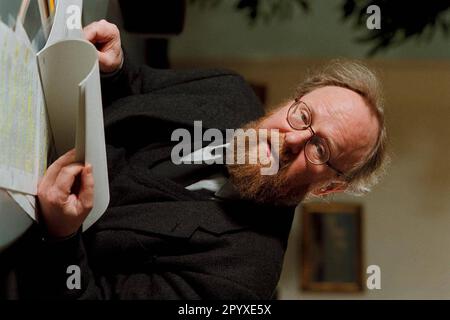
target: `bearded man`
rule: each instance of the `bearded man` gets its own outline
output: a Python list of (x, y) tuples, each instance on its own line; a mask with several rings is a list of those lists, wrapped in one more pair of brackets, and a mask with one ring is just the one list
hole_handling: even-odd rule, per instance
[[(282, 268), (283, 259), (296, 205), (308, 196), (342, 192), (365, 193), (375, 183), (385, 158), (386, 139), (379, 85), (373, 73), (361, 64), (350, 62), (334, 62), (300, 84), (297, 92), (265, 117), (262, 106), (247, 83), (237, 73), (221, 70), (201, 70), (181, 71), (134, 68), (122, 51), (119, 30), (104, 20), (85, 27), (86, 38), (98, 47), (100, 65), (103, 75), (102, 86), (111, 201), (108, 210), (94, 226), (82, 233), (79, 229), (92, 207), (94, 182), (90, 165), (74, 163), (74, 152), (67, 153), (51, 165), (39, 186), (40, 222), (1, 256), (1, 295), (7, 298), (96, 299), (270, 299), (274, 293)], [(238, 144), (236, 134), (227, 149), (247, 156), (256, 149), (269, 160), (228, 164), (195, 162), (195, 154), (204, 155), (209, 142), (193, 143), (198, 146), (189, 156), (194, 163), (175, 164), (172, 155), (177, 144), (171, 133), (181, 128), (193, 133), (195, 121), (201, 121), (204, 129), (225, 130), (243, 128), (242, 133), (252, 129), (258, 135), (264, 132), (266, 139), (258, 139), (256, 144)], [(67, 281), (74, 269), (81, 277), (77, 285), (69, 286)], [(278, 171), (263, 175), (262, 169), (276, 162)], [(78, 188), (73, 187), (77, 176), (80, 180)]]

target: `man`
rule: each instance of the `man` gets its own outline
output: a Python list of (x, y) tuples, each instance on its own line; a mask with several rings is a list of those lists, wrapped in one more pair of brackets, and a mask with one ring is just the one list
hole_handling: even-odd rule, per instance
[[(356, 63), (334, 64), (304, 82), (293, 99), (288, 100), (267, 116), (263, 116), (262, 107), (247, 84), (236, 74), (222, 70), (186, 71), (164, 71), (147, 68), (135, 69), (122, 54), (119, 31), (114, 25), (101, 20), (85, 28), (85, 35), (99, 50), (100, 69), (104, 74), (102, 85), (111, 198), (110, 207), (101, 219), (83, 234), (79, 231), (92, 206), (94, 184), (91, 165), (74, 164), (74, 154), (70, 151), (51, 165), (40, 183), (38, 194), (41, 211), (41, 224), (33, 228), (0, 258), (8, 263), (2, 266), (2, 295), (9, 298), (134, 299), (268, 299), (272, 297), (280, 275), (295, 205), (308, 195), (322, 195), (344, 191), (365, 192), (375, 180), (384, 160), (385, 131), (377, 81), (368, 69)], [(170, 133), (181, 127), (191, 130), (196, 120), (201, 120), (204, 128), (235, 129), (242, 127), (260, 130), (266, 129), (278, 132), (278, 142), (272, 135), (263, 146), (269, 157), (275, 145), (280, 144), (278, 157), (280, 169), (275, 175), (261, 175), (261, 164), (197, 165), (174, 165), (170, 155), (175, 145)], [(215, 181), (214, 187), (195, 188), (204, 181)], [(79, 282), (70, 275), (78, 273), (81, 277)]]

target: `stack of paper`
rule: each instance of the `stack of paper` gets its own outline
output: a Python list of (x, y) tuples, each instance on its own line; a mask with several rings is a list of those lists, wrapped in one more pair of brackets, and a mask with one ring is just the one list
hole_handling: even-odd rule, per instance
[(100, 81), (97, 51), (92, 44), (82, 39), (81, 20), (82, 0), (60, 0), (57, 4), (53, 25), (46, 46), (38, 53), (34, 52), (19, 21), (15, 31), (0, 23), (0, 250), (8, 245), (22, 234), (36, 218), (36, 200), (38, 180), (45, 172), (50, 154), (49, 149), (54, 150), (56, 158), (75, 147), (78, 161), (92, 164), (95, 182), (94, 199), (94, 207), (83, 225), (84, 230), (88, 228), (105, 212), (109, 202), (109, 194)]
[[(0, 22), (0, 162), (0, 189), (7, 190), (2, 192), (0, 206), (0, 215), (10, 217), (1, 219), (0, 245), (12, 241), (15, 233), (24, 231), (31, 224), (31, 220), (23, 216), (26, 212), (31, 218), (35, 219), (35, 200), (33, 196), (37, 191), (38, 178), (42, 175), (46, 167), (48, 148), (47, 123), (42, 90), (39, 78), (38, 68), (34, 51), (19, 27), (15, 32)], [(17, 205), (6, 204), (8, 195), (14, 199)], [(13, 223), (17, 219), (18, 223)]]

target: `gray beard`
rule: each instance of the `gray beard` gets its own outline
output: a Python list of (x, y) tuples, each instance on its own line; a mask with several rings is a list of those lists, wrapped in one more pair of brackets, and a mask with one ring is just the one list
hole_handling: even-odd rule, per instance
[[(226, 165), (229, 173), (231, 181), (239, 193), (241, 198), (264, 204), (285, 205), (296, 205), (304, 199), (308, 189), (296, 180), (295, 185), (288, 180), (287, 172), (290, 165), (296, 156), (283, 148), (284, 135), (280, 135), (280, 140), (279, 163), (280, 167), (277, 173), (273, 175), (261, 175), (261, 168), (265, 168), (260, 163), (254, 164), (232, 164)], [(257, 127), (259, 121), (248, 124), (244, 129)], [(238, 150), (246, 153), (246, 159), (249, 159), (249, 151), (247, 147), (245, 150)], [(238, 151), (237, 146), (232, 144), (236, 155)]]

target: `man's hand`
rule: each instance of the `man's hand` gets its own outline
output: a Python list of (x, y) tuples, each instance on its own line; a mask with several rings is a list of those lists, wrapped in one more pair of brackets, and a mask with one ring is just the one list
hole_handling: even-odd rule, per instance
[[(38, 185), (38, 198), (43, 220), (47, 228), (47, 232), (51, 237), (60, 238), (67, 237), (77, 232), (93, 207), (94, 191), (94, 180), (91, 165), (84, 166), (80, 164), (74, 163), (75, 159), (75, 151), (73, 150), (62, 156), (49, 167), (45, 175)], [(75, 183), (79, 177), (79, 186)]]
[(102, 21), (94, 22), (84, 28), (84, 32), (85, 38), (97, 47), (99, 57), (100, 69), (103, 73), (111, 73), (117, 71), (121, 66), (123, 58), (123, 54), (121, 46), (120, 32), (116, 25), (109, 23), (105, 20), (100, 20)]

